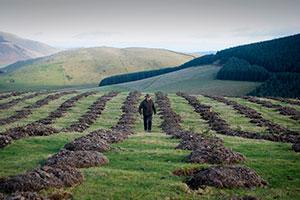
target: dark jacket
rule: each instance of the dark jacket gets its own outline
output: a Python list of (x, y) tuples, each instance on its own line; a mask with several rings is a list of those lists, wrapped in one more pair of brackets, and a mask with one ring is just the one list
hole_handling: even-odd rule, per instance
[(154, 114), (152, 113), (156, 114), (156, 109), (152, 100), (147, 101), (146, 99), (144, 100), (140, 103), (139, 109), (139, 113), (142, 114), (142, 112), (144, 116), (148, 116)]

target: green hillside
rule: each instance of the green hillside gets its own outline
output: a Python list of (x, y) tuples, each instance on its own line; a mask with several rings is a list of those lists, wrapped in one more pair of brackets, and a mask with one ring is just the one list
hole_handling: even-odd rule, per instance
[(87, 48), (64, 51), (51, 56), (17, 63), (10, 65), (3, 69), (7, 72), (1, 75), (0, 76), (0, 90), (16, 89), (32, 87), (35, 88), (76, 86), (81, 85), (97, 85), (100, 80), (105, 77), (116, 74), (136, 71), (147, 70), (179, 65), (194, 58), (194, 56), (162, 49), (134, 48), (125, 48), (123, 49), (107, 47), (98, 47), (96, 48)]
[(234, 95), (244, 95), (255, 89), (255, 88), (262, 83), (256, 82), (235, 81), (219, 80), (215, 79), (216, 75), (220, 69), (220, 67), (213, 65), (207, 65), (205, 66), (193, 67), (149, 78), (137, 81), (119, 84), (112, 87), (116, 88), (129, 89), (134, 89), (144, 91), (159, 91), (171, 92), (182, 91), (195, 94)]

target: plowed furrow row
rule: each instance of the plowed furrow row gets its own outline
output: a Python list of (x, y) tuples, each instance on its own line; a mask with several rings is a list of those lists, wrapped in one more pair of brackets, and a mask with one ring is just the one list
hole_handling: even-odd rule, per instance
[[(0, 180), (0, 189), (9, 193), (15, 193), (11, 195), (14, 196), (23, 192), (24, 196), (30, 194), (34, 195), (37, 192), (41, 190), (53, 187), (57, 188), (70, 187), (81, 183), (84, 179), (83, 175), (77, 168), (83, 168), (99, 166), (108, 163), (108, 159), (104, 155), (99, 152), (109, 150), (109, 144), (113, 142), (121, 141), (126, 138), (130, 134), (132, 134), (132, 127), (135, 121), (137, 110), (137, 104), (139, 99), (140, 93), (136, 92), (131, 92), (123, 104), (122, 109), (123, 113), (118, 122), (111, 130), (104, 130), (100, 129), (85, 136), (79, 138), (65, 145), (65, 147), (56, 154), (48, 158), (43, 166), (29, 172), (4, 179), (5, 180)], [(101, 148), (101, 146), (107, 145), (108, 149)], [(124, 123), (125, 120), (129, 123)]]
[(8, 102), (4, 103), (0, 105), (0, 110), (6, 109), (10, 108), (14, 106), (20, 102), (25, 100), (34, 98), (35, 97), (40, 95), (50, 93), (48, 92), (38, 92), (28, 95), (15, 99), (12, 100)]
[(251, 119), (250, 122), (255, 124), (258, 126), (263, 126), (267, 128), (269, 134), (263, 134), (248, 132), (237, 130), (231, 130), (227, 128), (228, 124), (215, 113), (213, 112), (211, 107), (206, 105), (200, 104), (196, 98), (191, 101), (190, 99), (190, 104), (195, 108), (196, 112), (202, 113), (203, 117), (204, 117), (212, 123), (212, 126), (217, 126), (219, 133), (227, 135), (237, 136), (256, 139), (262, 139), (279, 142), (288, 142), (295, 143), (300, 140), (300, 136), (299, 133), (290, 130), (266, 119), (262, 117), (260, 113), (253, 109), (246, 106), (240, 104), (234, 101), (218, 96), (206, 96), (212, 99), (226, 104), (232, 107), (240, 113), (247, 117)]
[(44, 98), (39, 100), (33, 104), (25, 107), (22, 109), (15, 112), (17, 113), (13, 115), (6, 118), (0, 119), (0, 125), (3, 125), (15, 122), (19, 120), (27, 117), (31, 114), (33, 109), (39, 108), (43, 106), (48, 104), (49, 102), (57, 99), (65, 95), (75, 93), (75, 91), (70, 91), (68, 92), (62, 92), (54, 94), (49, 95)]
[(26, 93), (28, 92), (20, 92), (15, 91), (5, 94), (0, 95), (0, 100), (1, 100), (14, 96), (18, 96)]
[[(189, 162), (230, 165), (242, 162), (245, 160), (244, 156), (225, 147), (222, 140), (213, 136), (205, 136), (189, 131), (183, 130), (180, 124), (182, 121), (181, 117), (174, 112), (171, 108), (170, 102), (167, 96), (160, 92), (156, 93), (157, 101), (161, 117), (163, 120), (161, 127), (166, 133), (176, 138), (180, 138), (181, 142), (176, 148), (192, 150), (192, 152), (187, 159)], [(189, 174), (190, 178), (187, 183), (191, 189), (197, 189), (200, 187), (213, 186), (221, 188), (242, 187), (257, 187), (264, 186), (266, 183), (255, 171), (249, 168), (240, 166), (215, 166), (199, 170), (195, 170)], [(189, 98), (189, 96), (181, 93), (179, 95)], [(251, 176), (248, 176), (250, 172)]]
[(2, 148), (6, 146), (12, 142), (13, 140), (17, 140), (25, 137), (36, 136), (45, 136), (60, 132), (58, 130), (47, 125), (51, 124), (56, 119), (63, 116), (71, 107), (75, 106), (76, 102), (83, 98), (93, 94), (96, 92), (86, 92), (77, 95), (67, 100), (63, 103), (54, 111), (49, 114), (46, 118), (38, 120), (24, 126), (12, 128), (0, 134), (0, 148)]
[(89, 91), (90, 92), (85, 92), (77, 95), (67, 100), (60, 105), (56, 110), (52, 112), (45, 118), (39, 120), (35, 123), (40, 123), (46, 125), (52, 124), (54, 120), (61, 117), (74, 106), (75, 106), (76, 103), (83, 98), (87, 97), (96, 93), (97, 92), (93, 92)]
[(82, 115), (78, 120), (72, 124), (67, 128), (64, 129), (64, 131), (73, 131), (82, 132), (87, 129), (88, 129), (90, 125), (94, 123), (99, 116), (100, 116), (102, 112), (105, 107), (106, 103), (109, 101), (119, 93), (116, 92), (111, 92), (107, 94), (100, 97), (89, 107), (87, 112)]
[(300, 120), (300, 112), (297, 110), (291, 107), (286, 106), (282, 106), (278, 104), (273, 104), (272, 102), (265, 100), (261, 100), (255, 97), (250, 96), (246, 96), (242, 98), (245, 99), (253, 103), (255, 103), (263, 106), (268, 108), (272, 108), (279, 112), (279, 113), (283, 115), (290, 116), (290, 118), (296, 120)]
[(286, 103), (293, 105), (297, 105), (300, 106), (300, 100), (298, 99), (299, 100), (294, 100), (285, 98), (275, 97), (267, 97), (271, 99), (272, 99)]

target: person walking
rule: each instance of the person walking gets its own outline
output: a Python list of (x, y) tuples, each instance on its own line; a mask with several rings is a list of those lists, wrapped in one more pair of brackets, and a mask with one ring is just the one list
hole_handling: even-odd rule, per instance
[(144, 129), (147, 132), (151, 132), (152, 124), (152, 118), (153, 114), (156, 114), (156, 109), (154, 104), (152, 100), (150, 95), (148, 94), (146, 94), (145, 99), (140, 103), (139, 108), (139, 112), (141, 116), (143, 113)]

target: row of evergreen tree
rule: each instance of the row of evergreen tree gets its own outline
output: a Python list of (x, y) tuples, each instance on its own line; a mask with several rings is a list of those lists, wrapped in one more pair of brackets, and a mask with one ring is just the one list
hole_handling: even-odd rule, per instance
[(250, 93), (249, 94), (249, 95), (258, 96), (269, 96), (282, 97), (295, 98), (300, 97), (300, 74), (298, 73), (290, 73), (286, 72), (288, 73), (276, 73), (272, 74), (270, 78), (260, 86)]
[(267, 80), (270, 76), (270, 73), (264, 68), (260, 66), (256, 65), (250, 65), (247, 61), (233, 57), (229, 59), (219, 71), (216, 78), (222, 80), (229, 80), (250, 81), (263, 81)]

